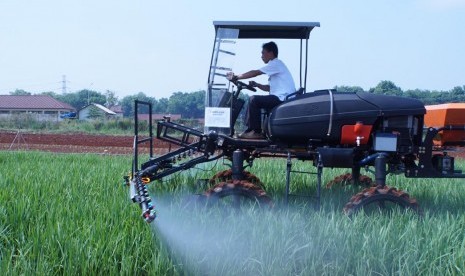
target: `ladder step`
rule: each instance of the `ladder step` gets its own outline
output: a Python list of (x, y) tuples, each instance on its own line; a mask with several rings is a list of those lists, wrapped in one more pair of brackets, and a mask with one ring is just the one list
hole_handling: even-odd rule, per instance
[(227, 77), (227, 75), (225, 74), (217, 73), (213, 74), (217, 76)]
[(226, 83), (214, 83), (210, 85), (213, 86), (224, 86), (222, 87), (226, 86)]
[(216, 42), (223, 43), (236, 44), (236, 41), (232, 40), (222, 39), (217, 39)]
[(236, 54), (230, 51), (226, 51), (226, 50), (219, 49), (218, 51), (222, 53), (223, 53), (235, 56)]
[(296, 171), (292, 170), (289, 172), (294, 173), (309, 174), (315, 175), (319, 174), (317, 172), (313, 172), (301, 171)]
[(211, 66), (212, 69), (223, 70), (228, 71), (232, 71), (232, 68), (223, 67), (219, 66)]

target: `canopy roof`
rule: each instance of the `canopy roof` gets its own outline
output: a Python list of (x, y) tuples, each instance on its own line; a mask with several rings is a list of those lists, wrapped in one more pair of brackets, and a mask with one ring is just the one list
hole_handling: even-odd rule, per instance
[(239, 30), (239, 38), (254, 39), (308, 39), (311, 32), (314, 27), (320, 27), (320, 22), (263, 22), (241, 21), (214, 21), (215, 31), (219, 28), (230, 28)]

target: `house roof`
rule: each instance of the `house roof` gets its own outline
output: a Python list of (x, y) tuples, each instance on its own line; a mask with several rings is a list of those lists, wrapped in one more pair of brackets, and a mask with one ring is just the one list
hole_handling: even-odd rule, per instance
[(50, 96), (46, 95), (0, 95), (0, 109), (16, 109), (21, 110), (28, 109), (26, 110), (39, 109), (49, 109), (63, 110), (61, 109), (70, 110), (75, 110), (75, 108), (68, 104), (57, 100)]
[(116, 115), (116, 113), (102, 105), (95, 103), (92, 105), (96, 106), (108, 114), (115, 115)]
[(114, 115), (116, 115), (116, 113), (102, 105), (96, 103), (92, 103), (84, 107), (79, 110), (80, 111), (89, 107), (90, 106), (94, 106), (102, 110), (103, 111), (107, 114)]
[(120, 105), (115, 105), (117, 106), (113, 106), (109, 108), (110, 110), (116, 113), (123, 113), (122, 108), (122, 106)]

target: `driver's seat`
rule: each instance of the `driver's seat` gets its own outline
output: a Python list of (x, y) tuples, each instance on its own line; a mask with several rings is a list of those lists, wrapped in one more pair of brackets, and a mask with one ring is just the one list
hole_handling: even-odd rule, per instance
[(287, 101), (291, 99), (297, 98), (304, 94), (305, 94), (305, 88), (301, 88), (303, 87), (299, 88), (296, 92), (290, 94), (285, 97), (285, 101)]
[[(297, 91), (290, 94), (286, 96), (284, 102), (300, 97), (301, 95), (305, 94), (305, 88), (300, 87)], [(267, 109), (263, 108), (263, 110), (262, 114), (269, 114), (271, 112), (272, 108), (271, 109)]]

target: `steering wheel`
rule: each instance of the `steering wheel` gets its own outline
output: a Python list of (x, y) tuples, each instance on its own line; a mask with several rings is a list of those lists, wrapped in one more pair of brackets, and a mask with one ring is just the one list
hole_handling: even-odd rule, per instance
[(237, 89), (241, 89), (245, 88), (251, 91), (256, 92), (257, 90), (252, 86), (241, 81), (235, 80), (235, 81), (233, 80), (229, 80), (239, 88)]

